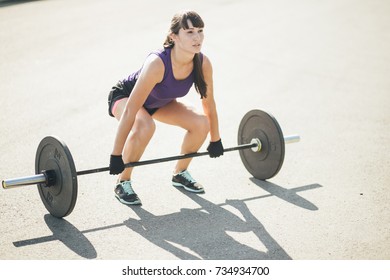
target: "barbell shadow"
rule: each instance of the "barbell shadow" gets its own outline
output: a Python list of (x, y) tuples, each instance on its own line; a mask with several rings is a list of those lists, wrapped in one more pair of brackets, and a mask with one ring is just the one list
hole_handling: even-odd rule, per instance
[(274, 196), (279, 198), (287, 202), (302, 208), (309, 210), (314, 211), (318, 210), (318, 207), (311, 202), (296, 193), (299, 192), (319, 188), (324, 187), (319, 184), (313, 184), (294, 188), (288, 189), (267, 181), (260, 180), (253, 177), (249, 179), (255, 184), (270, 194), (265, 196)]
[[(283, 188), (272, 183), (251, 178), (254, 183), (270, 193), (264, 195), (238, 200), (228, 200), (224, 203), (214, 204), (198, 195), (179, 190), (202, 207), (191, 209), (185, 208), (176, 213), (160, 216), (156, 216), (141, 207), (130, 207), (138, 216), (140, 220), (131, 218), (121, 223), (94, 228), (81, 231), (64, 219), (58, 219), (49, 214), (44, 215), (44, 219), (47, 225), (53, 233), (52, 235), (12, 242), (15, 247), (29, 246), (58, 240), (71, 250), (83, 258), (92, 259), (97, 257), (97, 252), (85, 235), (89, 233), (119, 227), (126, 226), (139, 234), (151, 242), (171, 253), (181, 259), (227, 259), (231, 258), (242, 259), (291, 259), (288, 255), (270, 235), (261, 223), (249, 210), (245, 202), (275, 196), (295, 205), (310, 210), (319, 210), (316, 206), (295, 193), (318, 188), (322, 185), (315, 184), (289, 189)], [(263, 252), (239, 243), (226, 234), (226, 231), (247, 232), (253, 232), (269, 251)], [(199, 227), (202, 231), (202, 236), (208, 232), (212, 223), (217, 226), (211, 235), (213, 239), (223, 244), (229, 244), (229, 246), (220, 246), (216, 249), (206, 240), (194, 240), (190, 238), (199, 234)], [(245, 221), (222, 207), (229, 205), (240, 211)], [(190, 249), (196, 254), (186, 252), (171, 243), (179, 244)], [(234, 256), (226, 254), (236, 247), (238, 253)], [(187, 240), (184, 239), (189, 236)]]

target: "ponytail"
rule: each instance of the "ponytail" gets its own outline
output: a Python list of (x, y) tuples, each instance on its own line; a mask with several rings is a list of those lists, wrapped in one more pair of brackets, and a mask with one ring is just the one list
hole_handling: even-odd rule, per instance
[(193, 62), (194, 82), (195, 87), (196, 91), (200, 94), (201, 98), (201, 99), (206, 98), (207, 98), (207, 85), (204, 79), (203, 71), (202, 66), (202, 58), (201, 56), (198, 52), (194, 57)]

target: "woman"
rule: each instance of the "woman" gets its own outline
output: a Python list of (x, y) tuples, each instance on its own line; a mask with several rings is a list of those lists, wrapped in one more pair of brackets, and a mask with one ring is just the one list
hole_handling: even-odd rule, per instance
[[(121, 203), (135, 205), (142, 203), (133, 189), (131, 179), (133, 168), (124, 168), (124, 162), (134, 162), (140, 159), (155, 130), (155, 120), (180, 127), (187, 131), (183, 140), (181, 148), (181, 154), (197, 152), (210, 132), (210, 143), (207, 149), (212, 157), (223, 155), (223, 147), (219, 132), (217, 111), (213, 93), (212, 65), (209, 59), (200, 52), (204, 37), (203, 31), (204, 23), (200, 16), (195, 11), (187, 11), (176, 14), (172, 19), (169, 33), (164, 44), (164, 49), (151, 53), (146, 59), (142, 68), (114, 86), (109, 95), (109, 114), (119, 120), (119, 124), (110, 160), (110, 174), (120, 174), (118, 182), (115, 188), (115, 195)], [(188, 191), (199, 193), (204, 192), (202, 185), (192, 178), (188, 171), (191, 158), (178, 161), (174, 170), (172, 180), (173, 186), (181, 187)], [(193, 84), (201, 97), (204, 114), (199, 114), (189, 107), (177, 101), (176, 98), (184, 96), (188, 93)]]

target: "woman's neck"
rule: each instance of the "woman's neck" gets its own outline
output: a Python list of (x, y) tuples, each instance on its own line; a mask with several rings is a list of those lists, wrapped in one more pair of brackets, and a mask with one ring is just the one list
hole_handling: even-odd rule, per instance
[(185, 66), (191, 64), (193, 60), (195, 54), (182, 51), (175, 47), (174, 46), (171, 50), (171, 55), (172, 63), (173, 63), (178, 66)]

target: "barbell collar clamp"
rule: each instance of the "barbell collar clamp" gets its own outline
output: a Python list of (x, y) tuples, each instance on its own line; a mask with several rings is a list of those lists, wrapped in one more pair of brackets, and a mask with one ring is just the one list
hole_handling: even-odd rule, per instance
[(261, 141), (257, 138), (253, 138), (250, 143), (253, 144), (257, 145), (255, 146), (254, 146), (250, 149), (254, 152), (259, 152), (261, 151), (262, 145)]
[(56, 184), (57, 176), (55, 171), (53, 170), (44, 170), (43, 169), (42, 174), (44, 174), (45, 178), (44, 186), (46, 187), (50, 187), (55, 185)]

